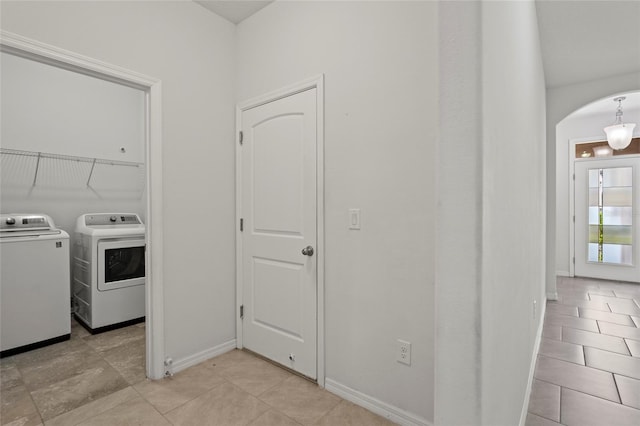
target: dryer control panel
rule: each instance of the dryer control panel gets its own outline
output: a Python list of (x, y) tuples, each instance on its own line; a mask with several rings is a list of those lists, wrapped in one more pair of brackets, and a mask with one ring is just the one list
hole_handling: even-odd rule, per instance
[(134, 225), (143, 224), (137, 214), (131, 214), (129, 213), (125, 214), (110, 213), (106, 214), (99, 214), (85, 215), (85, 226), (96, 226), (119, 225)]

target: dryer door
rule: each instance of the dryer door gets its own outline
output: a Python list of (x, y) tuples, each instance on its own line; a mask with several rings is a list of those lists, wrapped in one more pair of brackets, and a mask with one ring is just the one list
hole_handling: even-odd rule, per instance
[(136, 239), (119, 239), (99, 240), (98, 245), (98, 291), (107, 291), (120, 288), (145, 284), (145, 242), (144, 238), (138, 238)]

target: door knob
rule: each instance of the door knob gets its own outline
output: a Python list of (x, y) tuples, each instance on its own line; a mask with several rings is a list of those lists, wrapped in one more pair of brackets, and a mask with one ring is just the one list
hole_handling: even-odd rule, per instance
[(302, 249), (302, 254), (308, 256), (313, 256), (314, 252), (314, 250), (312, 246), (308, 246)]

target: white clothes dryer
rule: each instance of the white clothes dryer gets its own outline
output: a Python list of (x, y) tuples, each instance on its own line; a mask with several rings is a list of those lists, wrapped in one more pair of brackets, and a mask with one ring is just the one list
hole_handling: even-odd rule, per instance
[(43, 214), (1, 214), (0, 222), (0, 357), (7, 356), (70, 339), (70, 293), (69, 235), (64, 231), (56, 228), (52, 218)]
[(93, 334), (145, 321), (145, 226), (137, 214), (131, 213), (93, 213), (81, 215), (76, 222), (73, 255), (73, 284), (74, 316)]

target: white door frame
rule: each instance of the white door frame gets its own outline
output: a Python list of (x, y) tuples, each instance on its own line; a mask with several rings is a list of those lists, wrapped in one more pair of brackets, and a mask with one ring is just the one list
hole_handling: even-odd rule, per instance
[(569, 157), (569, 173), (568, 177), (569, 187), (569, 217), (567, 218), (569, 225), (569, 277), (575, 277), (575, 203), (575, 162), (577, 159), (575, 153), (577, 144), (599, 142), (603, 141), (603, 136), (592, 136), (594, 137), (578, 138), (569, 139)]
[[(581, 190), (576, 192), (576, 204), (578, 204), (577, 195), (580, 194), (582, 206), (588, 204), (590, 196), (584, 185), (589, 185), (590, 179), (586, 173), (594, 169), (633, 168), (632, 179), (632, 212), (631, 216), (632, 224), (632, 248), (630, 264), (602, 263), (589, 261), (586, 248), (590, 240), (584, 233), (584, 228), (590, 224), (585, 215), (576, 215), (576, 230), (579, 223), (583, 232), (576, 232), (576, 250), (582, 250), (582, 262), (576, 261), (576, 271), (579, 264), (584, 277), (589, 277), (630, 282), (638, 282), (640, 267), (639, 262), (640, 258), (637, 248), (638, 238), (638, 212), (637, 205), (640, 194), (640, 187), (636, 185), (640, 155), (635, 154), (620, 156), (611, 156), (592, 161), (586, 160), (576, 160), (576, 167), (581, 166)], [(577, 173), (576, 180), (576, 187), (579, 180)], [(582, 241), (578, 241), (580, 233)]]
[(146, 237), (147, 253), (146, 272), (146, 375), (152, 379), (164, 378), (165, 368), (163, 275), (162, 190), (161, 81), (129, 70), (9, 32), (0, 29), (0, 50), (12, 54), (72, 71), (142, 90), (146, 92), (146, 126), (145, 149), (147, 194), (146, 205)]
[(240, 132), (242, 124), (242, 113), (249, 109), (314, 88), (317, 94), (316, 112), (317, 116), (317, 240), (317, 335), (317, 382), (320, 387), (325, 387), (324, 310), (324, 153), (324, 75), (321, 74), (303, 81), (246, 101), (239, 104), (236, 108), (236, 222), (236, 284), (236, 339), (238, 348), (243, 348), (243, 336), (242, 323), (240, 319), (240, 307), (243, 303), (242, 236), (239, 225), (242, 214), (242, 158), (240, 146)]
[[(595, 137), (577, 138), (569, 139), (569, 184), (569, 215), (568, 219), (569, 223), (569, 277), (575, 277), (575, 217), (576, 213), (575, 208), (575, 165), (576, 161), (581, 161), (588, 162), (588, 159), (582, 160), (576, 157), (575, 153), (577, 144), (591, 143), (596, 142), (603, 142), (605, 139), (601, 136), (593, 136)], [(617, 157), (621, 158), (638, 157), (636, 154), (631, 156)], [(616, 157), (601, 157), (601, 159), (615, 159)]]

